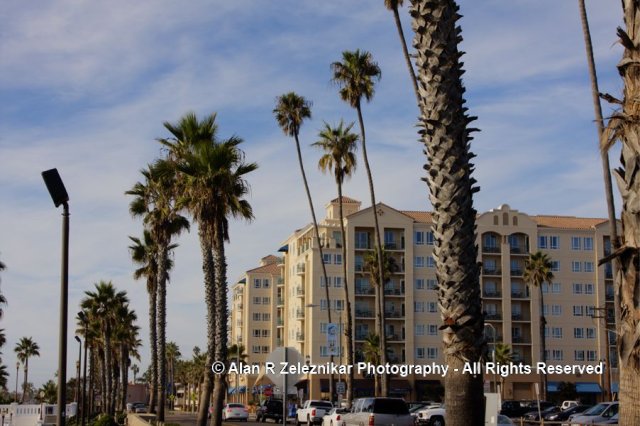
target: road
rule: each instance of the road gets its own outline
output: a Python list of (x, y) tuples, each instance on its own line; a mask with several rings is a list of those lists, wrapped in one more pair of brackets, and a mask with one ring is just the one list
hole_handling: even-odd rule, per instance
[[(165, 423), (176, 423), (182, 426), (196, 426), (196, 413), (185, 413), (177, 411), (177, 412), (169, 412), (166, 416)], [(224, 426), (239, 425), (243, 425), (252, 426), (256, 425), (269, 424), (274, 425), (275, 423), (271, 420), (267, 420), (267, 423), (259, 423), (254, 421), (244, 422), (224, 422)]]

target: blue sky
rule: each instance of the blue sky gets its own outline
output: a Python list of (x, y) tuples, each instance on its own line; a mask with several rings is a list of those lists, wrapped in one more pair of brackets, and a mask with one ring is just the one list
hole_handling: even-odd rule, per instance
[[(141, 224), (129, 216), (126, 192), (139, 178), (139, 170), (159, 155), (158, 137), (165, 137), (162, 121), (174, 121), (190, 110), (202, 115), (217, 111), (221, 137), (242, 136), (247, 157), (261, 166), (250, 178), (256, 221), (232, 224), (228, 255), (230, 285), (263, 256), (274, 252), (292, 230), (310, 221), (292, 141), (277, 127), (272, 112), (276, 96), (293, 90), (313, 101), (313, 118), (301, 131), (303, 153), (317, 210), (336, 194), (331, 178), (317, 171), (318, 151), (311, 147), (323, 122), (356, 121), (356, 114), (339, 99), (336, 87), (330, 83), (330, 63), (340, 59), (342, 50), (369, 49), (383, 71), (373, 101), (363, 107), (369, 153), (379, 200), (399, 209), (431, 210), (422, 177), (425, 159), (416, 135), (417, 109), (392, 16), (381, 0), (321, 1), (157, 1), (149, 2), (60, 0), (53, 2), (29, 0), (3, 4), (0, 20), (0, 194), (0, 257), (9, 267), (2, 275), (2, 291), (9, 301), (0, 325), (8, 335), (2, 358), (11, 373), (9, 389), (15, 386), (15, 344), (21, 336), (31, 336), (40, 344), (42, 357), (30, 361), (30, 380), (39, 385), (52, 377), (57, 367), (60, 243), (60, 212), (54, 209), (39, 172), (57, 166), (71, 196), (70, 319), (74, 316), (83, 293), (99, 280), (110, 280), (129, 293), (140, 320), (144, 369), (148, 363), (148, 328), (145, 283), (133, 281), (127, 236), (141, 234)], [(478, 212), (506, 203), (529, 214), (558, 214), (605, 217), (606, 210), (586, 62), (577, 1), (464, 0), (460, 2), (468, 108), (482, 132), (476, 133), (471, 149), (477, 154), (475, 177), (482, 189), (474, 199)], [(196, 229), (179, 239), (169, 296), (168, 339), (176, 341), (185, 355), (196, 345), (205, 346), (205, 313)], [(601, 91), (619, 95), (622, 86), (615, 68), (622, 52), (614, 33), (622, 21), (619, 2), (587, 1)], [(369, 198), (363, 168), (345, 187), (345, 194), (365, 201)], [(407, 5), (400, 12), (408, 42), (413, 39)], [(75, 362), (76, 344), (69, 332), (70, 369)], [(604, 103), (605, 116), (613, 109)]]

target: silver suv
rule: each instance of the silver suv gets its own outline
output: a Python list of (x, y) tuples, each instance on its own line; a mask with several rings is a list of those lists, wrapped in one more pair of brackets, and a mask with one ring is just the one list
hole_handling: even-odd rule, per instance
[(362, 425), (383, 426), (414, 426), (414, 419), (410, 414), (406, 403), (403, 399), (397, 398), (371, 398), (361, 398), (354, 400), (351, 412), (344, 415), (343, 419), (346, 426), (358, 426)]

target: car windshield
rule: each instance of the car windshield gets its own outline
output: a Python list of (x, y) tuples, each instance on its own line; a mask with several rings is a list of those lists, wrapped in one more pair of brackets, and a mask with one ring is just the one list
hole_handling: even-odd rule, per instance
[(329, 408), (329, 409), (333, 407), (331, 403), (329, 402), (317, 401), (315, 401), (310, 403), (310, 406), (315, 407), (325, 408)]
[(228, 407), (233, 408), (244, 408), (244, 405), (242, 404), (235, 403), (232, 403), (228, 404)]
[(374, 413), (383, 414), (408, 414), (407, 404), (401, 399), (376, 399), (374, 403), (375, 405), (374, 409)]
[(597, 404), (597, 405), (584, 412), (583, 415), (591, 416), (595, 416), (599, 415), (606, 410), (609, 406), (609, 404)]

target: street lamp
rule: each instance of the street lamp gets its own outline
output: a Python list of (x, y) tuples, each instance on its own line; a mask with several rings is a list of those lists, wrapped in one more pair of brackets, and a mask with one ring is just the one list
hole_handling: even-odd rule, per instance
[(494, 365), (494, 377), (493, 379), (494, 385), (493, 387), (495, 392), (497, 392), (497, 380), (495, 372), (496, 356), (496, 330), (493, 324), (489, 323), (485, 323), (483, 327), (490, 327), (492, 330), (493, 349), (492, 352), (492, 361)]
[(80, 376), (81, 366), (82, 346), (82, 342), (79, 336), (75, 335), (74, 338), (79, 343), (78, 358), (76, 365), (76, 370), (77, 374), (76, 381), (76, 392), (75, 399), (78, 405), (78, 409), (81, 405), (80, 388)]
[(16, 380), (15, 401), (17, 404), (18, 400), (18, 387), (19, 373), (20, 361), (17, 361), (16, 364)]
[(54, 168), (41, 173), (56, 208), (63, 204), (62, 243), (61, 289), (60, 308), (59, 347), (57, 405), (56, 422), (57, 426), (65, 426), (65, 420), (64, 413), (66, 405), (66, 387), (67, 335), (68, 288), (69, 217), (69, 197), (58, 171)]

